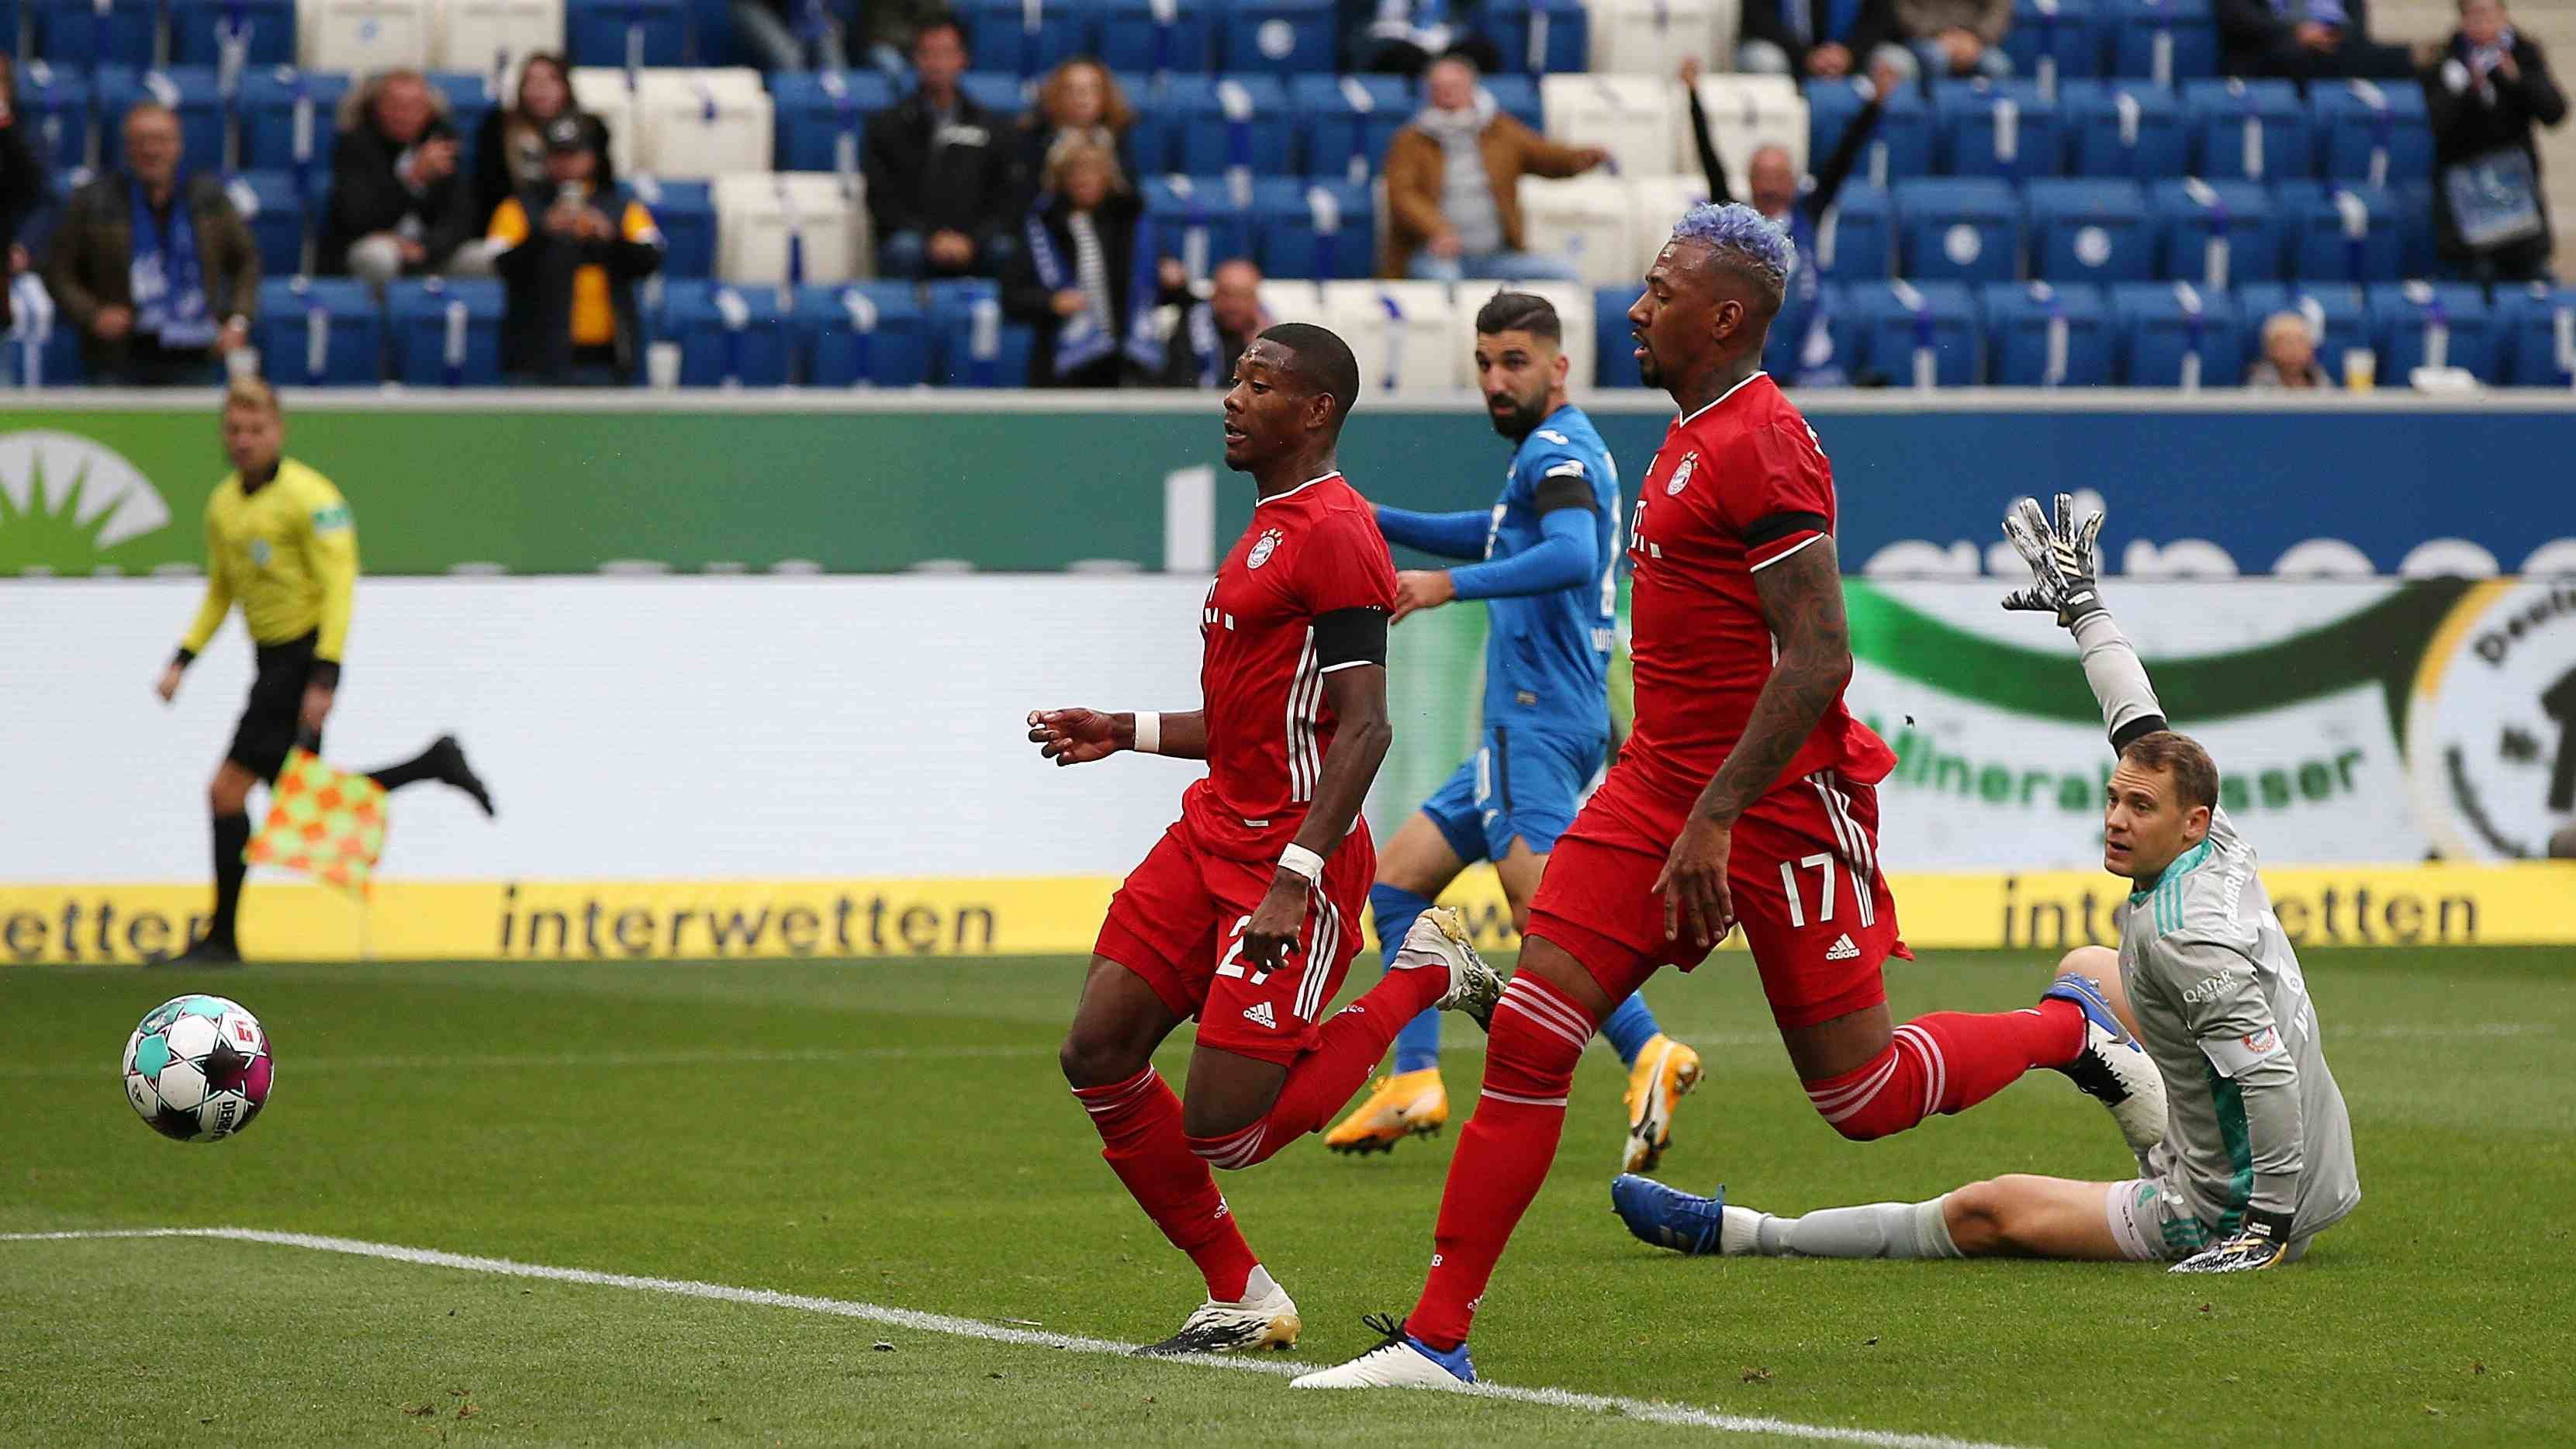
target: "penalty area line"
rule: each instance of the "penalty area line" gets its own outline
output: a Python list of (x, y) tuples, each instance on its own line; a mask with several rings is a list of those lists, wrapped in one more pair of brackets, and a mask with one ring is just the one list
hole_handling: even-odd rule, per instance
[[(1007, 1326), (967, 1318), (849, 1300), (703, 1282), (554, 1266), (322, 1235), (241, 1228), (146, 1228), (0, 1233), (0, 1242), (50, 1242), (137, 1239), (211, 1239), (261, 1244), (461, 1271), (783, 1309), (839, 1317), (915, 1331), (1013, 1345), (1127, 1357), (1137, 1345)], [(1492, 1399), (1737, 1434), (1761, 1434), (1882, 1449), (2012, 1449), (2008, 1446), (1937, 1435), (1798, 1422), (1766, 1416), (1730, 1414), (1679, 1404), (1610, 1395), (1487, 1383), (1461, 1392)], [(1314, 1365), (1263, 1358), (1190, 1355), (1154, 1361), (1291, 1378), (1314, 1370)]]

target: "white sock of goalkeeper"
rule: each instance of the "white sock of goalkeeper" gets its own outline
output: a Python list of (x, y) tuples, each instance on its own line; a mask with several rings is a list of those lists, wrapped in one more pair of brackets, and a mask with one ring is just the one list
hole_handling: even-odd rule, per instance
[(1819, 1210), (1797, 1217), (1780, 1217), (1732, 1207), (1726, 1208), (1721, 1249), (1727, 1253), (1772, 1256), (1865, 1259), (1963, 1258), (1944, 1221), (1944, 1197), (1918, 1203), (1885, 1203)]

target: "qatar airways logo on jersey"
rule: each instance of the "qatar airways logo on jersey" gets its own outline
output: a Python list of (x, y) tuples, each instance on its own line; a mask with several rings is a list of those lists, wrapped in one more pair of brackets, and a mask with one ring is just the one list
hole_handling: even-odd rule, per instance
[(1687, 487), (1695, 470), (1698, 455), (1694, 452), (1686, 455), (1678, 465), (1665, 486), (1668, 496), (1678, 495)]
[(1257, 570), (1270, 560), (1283, 540), (1285, 534), (1279, 529), (1273, 528), (1264, 532), (1254, 543), (1247, 556), (1247, 569)]

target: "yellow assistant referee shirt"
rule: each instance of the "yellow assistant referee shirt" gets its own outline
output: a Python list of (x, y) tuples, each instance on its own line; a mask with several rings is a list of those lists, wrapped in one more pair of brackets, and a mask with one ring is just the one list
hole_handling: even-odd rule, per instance
[(318, 630), (317, 659), (340, 662), (350, 621), (358, 562), (351, 511), (329, 479), (297, 461), (282, 459), (275, 477), (256, 490), (245, 490), (239, 472), (227, 475), (211, 496), (206, 507), (207, 585), (204, 601), (182, 647), (201, 654), (237, 599), (254, 642), (261, 645), (283, 644)]

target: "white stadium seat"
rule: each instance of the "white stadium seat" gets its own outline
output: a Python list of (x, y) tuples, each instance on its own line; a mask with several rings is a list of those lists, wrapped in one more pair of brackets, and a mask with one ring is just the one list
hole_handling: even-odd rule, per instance
[[(778, 173), (717, 177), (712, 188), (717, 218), (719, 277), (736, 283), (837, 282), (873, 274), (873, 258), (860, 180), (826, 173)], [(801, 272), (791, 280), (792, 256), (801, 251)]]
[(751, 68), (644, 70), (634, 96), (636, 136), (634, 152), (638, 168), (671, 179), (701, 179), (771, 170), (775, 130), (773, 101), (763, 88), (759, 72)]
[(1592, 71), (1596, 73), (1633, 74), (1671, 80), (1685, 56), (1697, 56), (1709, 71), (1732, 69), (1740, 0), (1592, 0), (1587, 8)]
[[(641, 71), (632, 76), (621, 67), (577, 67), (570, 72), (574, 98), (581, 109), (597, 117), (607, 127), (611, 163), (621, 175), (636, 169), (635, 163), (638, 126), (637, 105)], [(515, 86), (505, 94), (515, 94)]]
[(1454, 298), (1458, 330), (1454, 348), (1460, 360), (1459, 386), (1476, 387), (1473, 364), (1477, 311), (1498, 291), (1530, 293), (1546, 298), (1557, 311), (1563, 332), (1562, 350), (1570, 361), (1569, 384), (1579, 405), (1584, 394), (1590, 391), (1596, 348), (1594, 330), (1595, 310), (1591, 289), (1578, 283), (1468, 279), (1455, 285)]
[(397, 67), (425, 67), (429, 60), (432, 23), (428, 0), (309, 0), (298, 7), (300, 61), (306, 69), (353, 72), (361, 76)]
[(1622, 276), (1603, 284), (1642, 280), (1668, 237), (1672, 227), (1689, 208), (1710, 200), (1705, 177), (1693, 174), (1637, 178), (1627, 181), (1628, 209), (1632, 224), (1633, 267)]
[(541, 51), (561, 54), (565, 44), (564, 0), (440, 0), (434, 27), (435, 69), (516, 74), (517, 67), (529, 54)]
[(1598, 172), (1586, 176), (1562, 180), (1527, 176), (1520, 177), (1518, 195), (1526, 251), (1570, 257), (1580, 280), (1589, 285), (1614, 285), (1632, 281), (1640, 274), (1635, 264), (1637, 252), (1629, 189), (1619, 178)]
[[(1709, 119), (1714, 144), (1730, 178), (1742, 185), (1752, 153), (1764, 145), (1780, 145), (1788, 151), (1794, 175), (1804, 175), (1808, 167), (1809, 119), (1807, 103), (1791, 78), (1779, 76), (1727, 75), (1702, 77), (1698, 87), (1701, 103)], [(1686, 103), (1679, 106), (1676, 139), (1680, 163), (1675, 170), (1697, 170), (1696, 149), (1689, 132), (1689, 115)]]
[(1677, 170), (1677, 139), (1688, 118), (1678, 81), (1670, 77), (1588, 74), (1554, 74), (1541, 77), (1542, 104), (1550, 139), (1570, 145), (1598, 145), (1609, 151), (1621, 173), (1637, 175), (1667, 175)]
[(1328, 325), (1351, 346), (1362, 377), (1362, 395), (1442, 393), (1459, 388), (1462, 365), (1457, 344), (1455, 308), (1449, 283), (1410, 281), (1334, 281), (1322, 283)]
[(1270, 323), (1304, 322), (1321, 325), (1327, 322), (1327, 310), (1319, 284), (1309, 280), (1264, 279), (1259, 285), (1258, 294), (1260, 304)]

